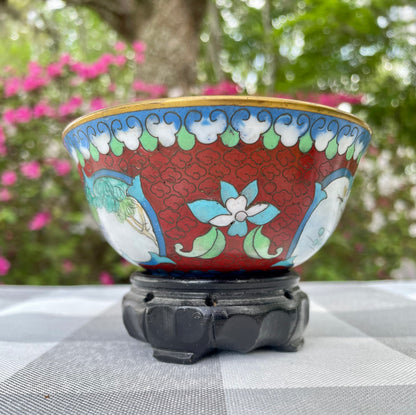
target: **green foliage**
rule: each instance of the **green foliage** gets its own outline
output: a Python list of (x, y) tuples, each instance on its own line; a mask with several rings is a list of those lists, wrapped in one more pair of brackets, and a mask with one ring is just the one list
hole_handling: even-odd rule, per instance
[[(0, 29), (3, 41), (0, 46), (0, 64), (9, 68), (0, 75), (0, 148), (0, 177), (11, 171), (16, 175), (16, 183), (0, 183), (0, 253), (10, 264), (10, 270), (0, 269), (1, 281), (7, 284), (83, 284), (98, 282), (101, 272), (110, 272), (117, 282), (127, 282), (129, 274), (137, 268), (127, 264), (104, 240), (90, 214), (78, 173), (74, 166), (68, 170), (69, 158), (61, 142), (61, 132), (68, 122), (97, 105), (116, 103), (122, 97), (125, 101), (139, 98), (131, 84), (135, 80), (136, 54), (129, 46), (122, 53), (114, 50), (117, 35), (94, 14), (84, 9), (64, 8), (52, 9), (47, 1), (16, 1), (9, 2), (22, 17), (30, 20), (29, 24), (2, 15)], [(95, 189), (97, 193), (103, 192), (105, 196), (100, 199), (87, 192), (87, 198), (101, 201), (108, 210), (118, 212), (120, 221), (132, 214), (132, 202), (119, 187), (113, 188), (103, 181), (102, 188)], [(84, 80), (71, 65), (75, 63), (90, 65), (105, 54), (124, 56), (126, 63), (111, 64), (101, 73)], [(45, 86), (32, 88), (22, 83), (28, 76), (28, 63), (35, 61), (40, 62), (41, 79), (47, 79)], [(52, 63), (59, 62), (63, 53), (70, 57), (70, 62), (62, 65), (62, 73), (48, 80), (45, 69)], [(7, 79), (19, 78), (19, 92), (6, 95)], [(20, 112), (14, 121), (5, 121), (5, 113), (24, 109), (31, 115), (26, 119)], [(35, 115), (38, 104), (49, 110), (52, 114)], [(33, 173), (25, 172), (22, 166), (32, 162)], [(69, 110), (64, 109), (74, 98), (79, 104)], [(97, 215), (94, 207), (91, 215)], [(93, 105), (97, 98), (102, 101)]]
[[(310, 0), (293, 2), (274, 0), (255, 1), (217, 0), (222, 28), (222, 49), (217, 51), (223, 70), (249, 93), (291, 95), (300, 99), (308, 97), (308, 93), (351, 93), (365, 96), (365, 107), (355, 109), (376, 129), (377, 138), (381, 143), (390, 135), (396, 136), (400, 143), (416, 145), (416, 119), (413, 115), (416, 110), (416, 74), (414, 58), (414, 47), (416, 40), (412, 27), (416, 14), (416, 9), (411, 2), (399, 0), (355, 1)], [(206, 48), (211, 34), (207, 25), (201, 38), (205, 41), (201, 50), (204, 60), (201, 77), (215, 83), (210, 67), (211, 58)]]

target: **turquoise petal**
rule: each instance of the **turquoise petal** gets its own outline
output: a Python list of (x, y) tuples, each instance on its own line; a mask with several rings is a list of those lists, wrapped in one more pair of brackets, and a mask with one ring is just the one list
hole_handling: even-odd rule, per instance
[(221, 182), (221, 198), (224, 204), (225, 204), (228, 199), (231, 198), (237, 198), (239, 195), (237, 191), (234, 186), (226, 182), (222, 181)]
[(248, 228), (246, 222), (241, 222), (235, 221), (230, 227), (227, 233), (231, 236), (235, 236), (237, 235), (241, 237), (246, 235), (248, 230)]
[(249, 205), (253, 202), (256, 197), (258, 193), (258, 189), (257, 180), (255, 180), (249, 184), (242, 190), (241, 194), (246, 197), (247, 201), (247, 205)]
[(229, 214), (228, 210), (218, 202), (214, 201), (206, 200), (198, 200), (194, 202), (188, 203), (188, 206), (195, 217), (200, 221), (204, 223), (208, 223), (212, 219), (217, 216), (224, 214)]
[(291, 257), (284, 260), (272, 265), (272, 267), (278, 266), (281, 267), (291, 268), (294, 264), (294, 257)]
[(156, 265), (166, 263), (175, 264), (175, 262), (168, 258), (164, 256), (160, 256), (159, 254), (152, 252), (150, 252), (151, 259), (147, 262), (146, 263), (142, 263), (140, 264), (144, 266), (149, 265)]
[(253, 216), (247, 218), (248, 221), (257, 225), (263, 225), (269, 222), (275, 218), (280, 212), (277, 208), (272, 205), (269, 205), (266, 209)]

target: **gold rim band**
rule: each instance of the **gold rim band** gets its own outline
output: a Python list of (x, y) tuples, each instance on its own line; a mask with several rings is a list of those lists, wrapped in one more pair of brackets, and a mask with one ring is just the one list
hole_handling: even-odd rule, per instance
[(168, 98), (152, 100), (147, 100), (121, 105), (114, 106), (99, 110), (80, 117), (76, 119), (66, 126), (62, 134), (63, 139), (68, 132), (78, 126), (90, 121), (101, 118), (119, 114), (137, 111), (178, 107), (199, 106), (214, 106), (221, 105), (250, 106), (270, 108), (281, 108), (311, 112), (337, 117), (357, 124), (368, 130), (371, 135), (372, 129), (363, 121), (359, 118), (351, 114), (329, 106), (296, 100), (284, 99), (280, 98), (249, 96), (196, 96), (192, 97)]

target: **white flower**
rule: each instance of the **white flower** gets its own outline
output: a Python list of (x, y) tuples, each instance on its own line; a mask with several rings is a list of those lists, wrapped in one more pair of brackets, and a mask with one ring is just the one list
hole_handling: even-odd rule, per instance
[(259, 213), (263, 211), (267, 208), (268, 204), (262, 203), (257, 204), (247, 209), (247, 200), (245, 196), (241, 195), (236, 198), (229, 198), (226, 203), (226, 207), (230, 214), (225, 214), (216, 216), (208, 222), (215, 226), (226, 226), (230, 225), (234, 221), (240, 222), (244, 222), (248, 218), (254, 216)]

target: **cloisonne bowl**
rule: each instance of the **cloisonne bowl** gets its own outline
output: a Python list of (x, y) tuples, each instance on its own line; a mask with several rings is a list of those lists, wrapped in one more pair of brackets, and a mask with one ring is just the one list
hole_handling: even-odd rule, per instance
[(322, 247), (336, 227), (346, 204), (358, 164), (370, 141), (371, 129), (355, 116), (330, 107), (292, 100), (254, 97), (224, 97), (218, 96), (169, 99), (140, 102), (101, 110), (77, 119), (66, 128), (63, 134), (65, 146), (76, 163), (93, 215), (110, 245), (125, 259), (152, 272), (177, 272), (185, 274), (195, 272), (267, 271), (288, 269), (304, 262)]

